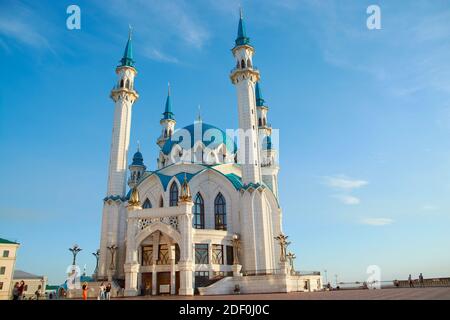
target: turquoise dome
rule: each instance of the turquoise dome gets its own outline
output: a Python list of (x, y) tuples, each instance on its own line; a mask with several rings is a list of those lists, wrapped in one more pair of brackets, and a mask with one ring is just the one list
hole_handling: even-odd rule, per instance
[[(228, 152), (233, 154), (238, 150), (235, 142), (231, 137), (227, 136), (225, 132), (217, 127), (200, 121), (175, 131), (170, 139), (166, 141), (162, 148), (162, 152), (167, 155), (171, 152), (172, 148), (176, 145), (180, 145), (181, 149), (187, 150), (191, 149), (200, 139), (205, 146), (209, 148), (214, 148), (223, 143), (225, 144)], [(187, 141), (184, 139), (190, 139)]]

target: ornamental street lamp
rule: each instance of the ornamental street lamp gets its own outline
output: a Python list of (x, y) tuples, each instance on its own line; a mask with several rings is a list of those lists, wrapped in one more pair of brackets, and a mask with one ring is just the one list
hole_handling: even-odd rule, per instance
[(296, 259), (296, 255), (294, 253), (290, 252), (286, 255), (286, 256), (289, 261), (291, 269), (291, 274), (294, 274), (295, 273), (294, 266), (294, 260)]
[(118, 248), (119, 247), (114, 244), (106, 248), (110, 251), (111, 257), (110, 270), (114, 270), (115, 268), (114, 259), (116, 251)]
[(96, 275), (98, 271), (98, 267), (100, 252), (99, 248), (97, 251), (92, 253), (92, 255), (94, 255), (96, 259), (96, 266), (94, 272), (95, 276)]
[(74, 244), (72, 248), (69, 248), (69, 251), (71, 251), (73, 255), (73, 260), (72, 265), (76, 265), (76, 257), (78, 253), (82, 250), (77, 244)]
[(288, 237), (282, 233), (273, 239), (278, 240), (280, 247), (280, 262), (286, 262), (286, 252), (287, 246), (292, 242), (287, 241)]

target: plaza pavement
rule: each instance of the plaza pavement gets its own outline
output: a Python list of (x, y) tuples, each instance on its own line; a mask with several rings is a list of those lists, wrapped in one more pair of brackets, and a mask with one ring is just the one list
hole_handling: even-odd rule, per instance
[(450, 300), (450, 287), (430, 287), (428, 288), (396, 288), (373, 290), (364, 290), (360, 289), (354, 290), (344, 290), (324, 292), (302, 292), (284, 293), (262, 294), (221, 295), (213, 296), (144, 296), (128, 298), (119, 298), (116, 300)]

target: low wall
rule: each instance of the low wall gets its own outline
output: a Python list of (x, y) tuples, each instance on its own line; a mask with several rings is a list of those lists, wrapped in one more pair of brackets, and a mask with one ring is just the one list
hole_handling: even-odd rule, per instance
[[(301, 276), (279, 275), (266, 275), (250, 276), (226, 277), (218, 281), (207, 287), (198, 288), (200, 295), (223, 295), (234, 294), (235, 287), (239, 284), (240, 293), (244, 294), (265, 293), (278, 293), (300, 291), (316, 291), (321, 289), (322, 283), (321, 275)], [(305, 290), (306, 282), (308, 284)]]

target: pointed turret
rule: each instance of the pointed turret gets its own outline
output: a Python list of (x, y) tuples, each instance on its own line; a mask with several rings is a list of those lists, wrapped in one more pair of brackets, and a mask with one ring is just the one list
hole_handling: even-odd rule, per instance
[(143, 157), (142, 153), (140, 151), (140, 147), (138, 143), (138, 147), (137, 150), (133, 156), (132, 162), (130, 166), (129, 167), (130, 173), (130, 177), (128, 181), (128, 184), (130, 188), (134, 188), (142, 177), (144, 175), (146, 168)]
[(250, 43), (250, 38), (247, 37), (246, 34), (245, 24), (243, 18), (243, 12), (241, 7), (240, 10), (240, 17), (238, 26), (238, 30), (237, 37), (235, 41), (236, 46), (247, 45), (251, 44)]
[(121, 62), (121, 66), (125, 66), (134, 67), (135, 60), (134, 62), (133, 57), (133, 51), (131, 38), (132, 34), (132, 30), (130, 26), (128, 40), (126, 45), (123, 57), (120, 61)]
[(168, 85), (168, 94), (166, 99), (165, 110), (163, 114), (163, 120), (169, 120), (167, 119), (175, 120), (174, 115), (172, 111), (172, 103), (170, 93), (170, 82)]
[[(176, 125), (175, 116), (172, 110), (172, 103), (170, 87), (170, 83), (168, 83), (168, 92), (166, 100), (165, 107), (162, 119), (159, 121), (162, 127), (162, 131), (160, 136), (156, 142), (161, 149), (165, 143), (172, 135), (175, 129), (175, 123)], [(161, 168), (161, 163), (158, 162), (158, 168)]]
[(256, 105), (257, 107), (264, 106), (265, 102), (265, 101), (262, 96), (261, 88), (260, 87), (259, 82), (256, 83), (255, 91), (256, 101)]

